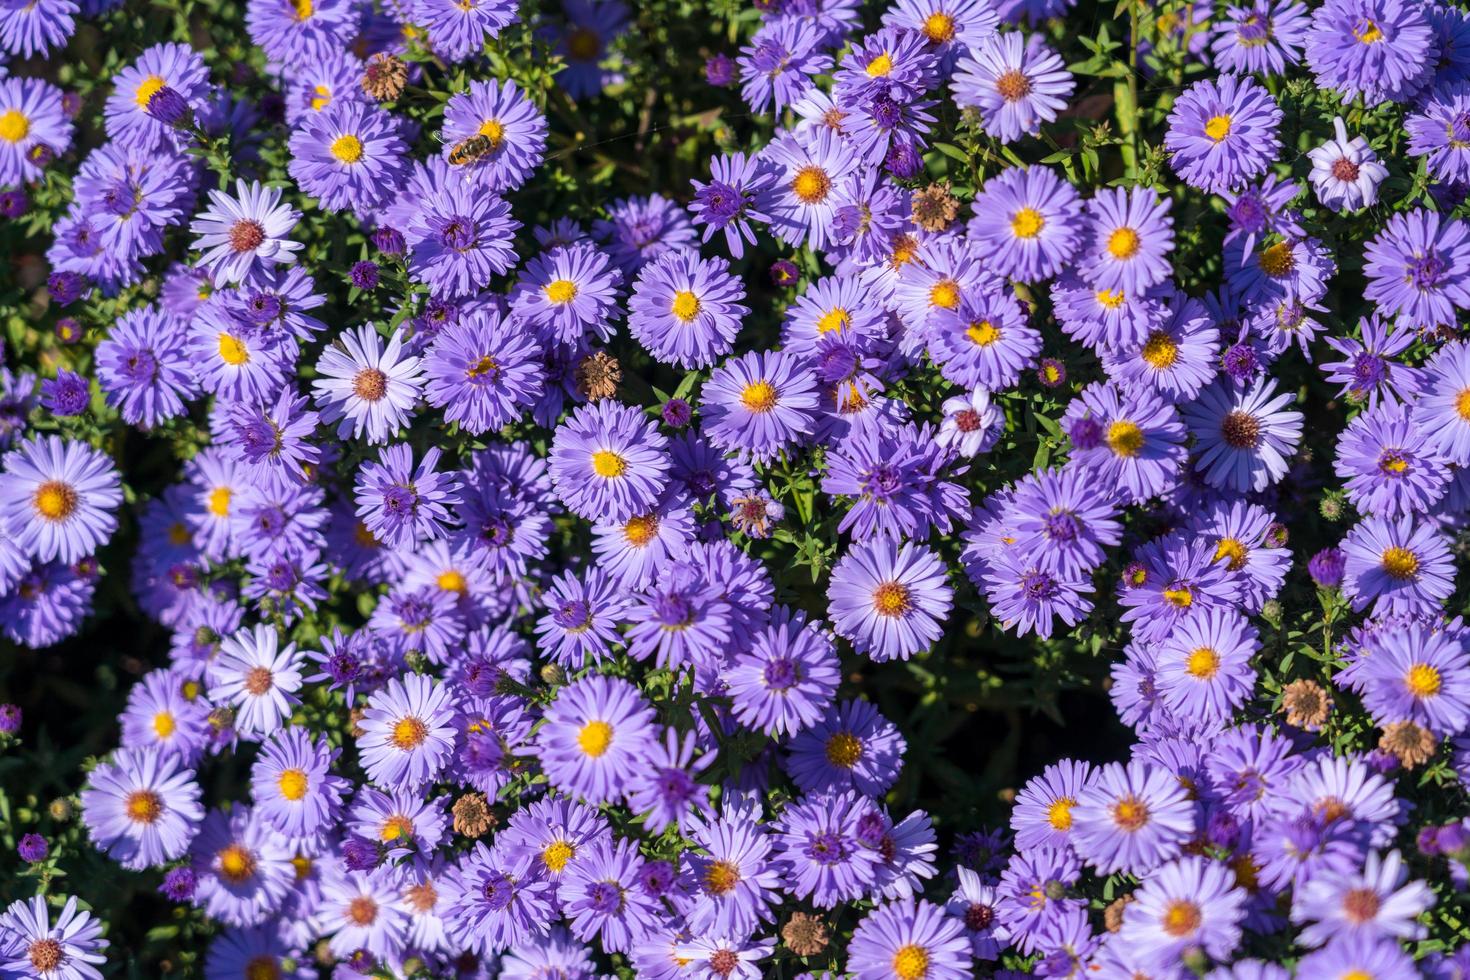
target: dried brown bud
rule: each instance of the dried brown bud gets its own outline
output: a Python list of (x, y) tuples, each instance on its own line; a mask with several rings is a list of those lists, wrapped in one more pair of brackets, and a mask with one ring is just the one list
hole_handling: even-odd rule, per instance
[(1394, 755), (1406, 769), (1412, 769), (1430, 760), (1434, 755), (1438, 746), (1438, 740), (1432, 733), (1411, 721), (1405, 721), (1386, 724), (1379, 742), (1379, 748)]
[(1288, 724), (1309, 731), (1318, 731), (1326, 721), (1330, 713), (1333, 703), (1330, 693), (1313, 679), (1299, 679), (1283, 687), (1281, 706)]
[(924, 230), (935, 232), (945, 231), (955, 219), (959, 210), (959, 202), (944, 185), (935, 183), (930, 185), (912, 197), (912, 216), (914, 223)]
[(469, 792), (460, 797), (452, 806), (453, 827), (456, 832), (471, 838), (478, 838), (496, 825), (498, 821), (490, 810), (485, 796), (477, 792)]
[(368, 96), (378, 101), (392, 101), (400, 96), (407, 82), (408, 67), (399, 57), (389, 53), (381, 52), (369, 59), (361, 81), (362, 87)]
[(1129, 894), (1117, 899), (1107, 906), (1104, 912), (1104, 924), (1108, 932), (1117, 933), (1122, 928), (1126, 907), (1134, 901), (1133, 895)]
[(582, 359), (576, 367), (575, 376), (578, 392), (593, 402), (617, 396), (618, 385), (622, 378), (621, 367), (616, 359), (604, 352), (599, 351)]
[(819, 918), (803, 912), (795, 912), (782, 928), (781, 933), (785, 945), (797, 956), (804, 957), (820, 955), (827, 948), (830, 937), (826, 924)]

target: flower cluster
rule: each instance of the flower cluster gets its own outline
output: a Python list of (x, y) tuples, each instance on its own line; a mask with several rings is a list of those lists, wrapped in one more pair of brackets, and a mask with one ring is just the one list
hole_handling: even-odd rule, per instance
[[(1470, 864), (1470, 608), (1458, 572), (1470, 501), (1470, 223), (1470, 16), (1444, 3), (1389, 0), (1160, 5), (1077, 42), (1077, 26), (1113, 16), (1061, 0), (761, 0), (704, 40), (697, 95), (660, 76), (667, 5), (493, 0), (248, 0), (228, 52), (173, 41), (138, 45), (111, 1), (44, 0), (0, 10), (0, 48), (19, 60), (0, 79), (0, 227), (21, 269), (0, 368), (0, 629), (16, 662), (54, 646), (73, 664), (117, 660), (126, 674), (115, 730), (89, 736), (75, 795), (17, 811), (24, 886), (0, 885), (0, 976), (91, 980), (162, 922), (124, 923), (90, 873), (46, 887), (73, 860), (149, 883), (199, 943), (184, 959), (207, 978), (343, 977), (951, 980), (974, 976), (1455, 978), (1470, 972), (1461, 897)], [(117, 43), (116, 74), (78, 86), (68, 47), (87, 18)], [(1028, 727), (1089, 692), (1111, 718), (1023, 752)], [(652, 120), (655, 106), (708, 96), (733, 112), (682, 113), (677, 138)], [(982, 710), (1010, 727), (986, 744), (966, 717)], [(6, 705), (0, 750), (34, 736)]]

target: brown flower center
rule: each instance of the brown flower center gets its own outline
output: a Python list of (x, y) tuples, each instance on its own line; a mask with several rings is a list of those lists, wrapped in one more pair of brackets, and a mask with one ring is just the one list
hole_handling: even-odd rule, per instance
[(1248, 413), (1238, 410), (1234, 410), (1227, 414), (1221, 424), (1221, 435), (1228, 446), (1237, 449), (1254, 448), (1258, 443), (1261, 433), (1261, 425), (1258, 419)]
[(229, 242), (232, 249), (237, 252), (246, 252), (256, 250), (264, 241), (266, 236), (264, 228), (259, 222), (252, 219), (241, 219), (232, 226), (229, 233)]
[(353, 391), (359, 398), (371, 402), (375, 402), (383, 398), (386, 392), (387, 380), (386, 374), (378, 368), (369, 367), (360, 370), (354, 378)]

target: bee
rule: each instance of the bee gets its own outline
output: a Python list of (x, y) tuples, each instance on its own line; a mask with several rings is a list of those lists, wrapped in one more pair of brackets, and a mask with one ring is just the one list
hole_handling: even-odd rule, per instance
[(490, 137), (477, 133), (457, 143), (452, 149), (448, 158), (449, 163), (454, 166), (462, 166), (470, 164), (486, 157), (494, 148), (494, 142)]

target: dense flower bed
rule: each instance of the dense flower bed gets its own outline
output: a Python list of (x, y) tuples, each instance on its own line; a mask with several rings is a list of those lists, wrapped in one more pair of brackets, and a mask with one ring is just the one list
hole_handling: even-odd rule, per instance
[(1470, 223), (1470, 15), (1416, 0), (1258, 0), (1253, 4), (975, 0), (652, 0), (33, 1), (0, 9), (0, 237), (10, 268), (0, 290), (0, 693), (0, 977), (419, 978), (1094, 977), (1389, 980), (1470, 975), (1466, 782), (1470, 780), (1470, 580), (1458, 579), (1470, 506)]

